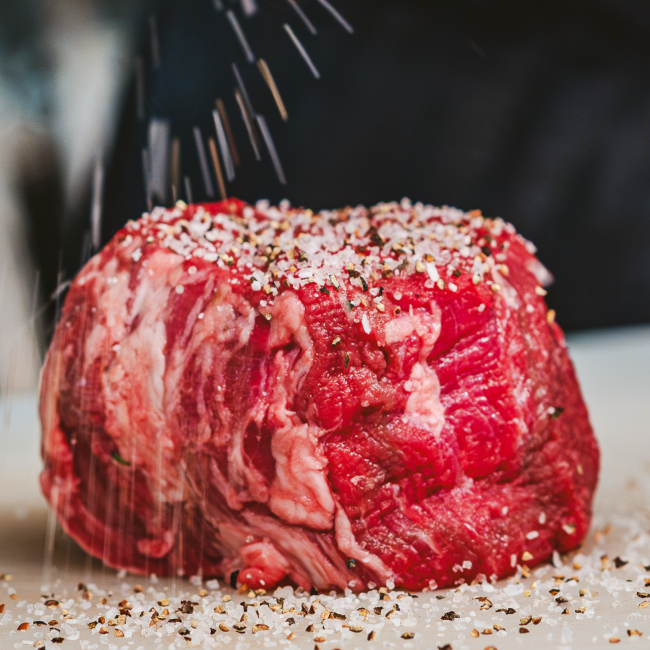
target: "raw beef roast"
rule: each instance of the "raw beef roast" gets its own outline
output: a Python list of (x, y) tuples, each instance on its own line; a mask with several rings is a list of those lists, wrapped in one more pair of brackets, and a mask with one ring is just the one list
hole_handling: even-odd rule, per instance
[(111, 566), (137, 573), (222, 576), (257, 589), (288, 580), (304, 587), (363, 589), (391, 581), (408, 589), (432, 588), (511, 574), (518, 565), (533, 565), (579, 544), (588, 529), (600, 458), (562, 332), (545, 305), (543, 286), (550, 276), (511, 225), (471, 212), (401, 202), (323, 212), (230, 201), (155, 210), (123, 228), (73, 281), (42, 373), (43, 489), (64, 528), (82, 547)]

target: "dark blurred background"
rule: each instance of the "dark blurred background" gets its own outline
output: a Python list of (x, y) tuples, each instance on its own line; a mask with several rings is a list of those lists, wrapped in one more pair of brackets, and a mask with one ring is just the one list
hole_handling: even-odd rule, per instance
[[(169, 132), (166, 147), (179, 138), (181, 179), (189, 177), (193, 200), (208, 200), (192, 129), (200, 127), (213, 185), (217, 185), (206, 141), (216, 136), (212, 112), (219, 97), (223, 100), (239, 158), (235, 181), (227, 184), (227, 194), (253, 202), (262, 197), (317, 209), (408, 198), (501, 216), (537, 245), (540, 258), (557, 279), (547, 298), (566, 330), (650, 322), (650, 3), (627, 0), (500, 1), (332, 0), (355, 31), (350, 35), (317, 0), (295, 0), (318, 32), (313, 35), (288, 0), (160, 0), (122, 3), (3, 0), (0, 24), (4, 46), (3, 82), (40, 116), (41, 131), (29, 141), (38, 154), (20, 157), (18, 185), (42, 301), (51, 295), (59, 282), (73, 275), (92, 250), (90, 215), (98, 159), (104, 171), (102, 185), (102, 243), (127, 221), (147, 210), (147, 201), (172, 203), (170, 157), (162, 190), (146, 186), (142, 154), (152, 156), (152, 124)], [(77, 80), (68, 70), (69, 84), (83, 98), (83, 80), (104, 76), (114, 90), (92, 123), (102, 134), (93, 150), (71, 162), (61, 130), (61, 90), (51, 89), (83, 24), (91, 41), (110, 27), (112, 60), (119, 55), (120, 65), (105, 65)], [(261, 139), (261, 160), (257, 162), (234, 93), (233, 61), (237, 65), (255, 113), (266, 117), (288, 184), (281, 184)], [(290, 117), (285, 123), (256, 64), (248, 62), (226, 13), (233, 11), (255, 56), (267, 62)], [(285, 32), (283, 25), (289, 23), (321, 75), (316, 79)], [(39, 330), (46, 339), (56, 308), (51, 306)], [(187, 201), (185, 184), (180, 181), (175, 193)]]

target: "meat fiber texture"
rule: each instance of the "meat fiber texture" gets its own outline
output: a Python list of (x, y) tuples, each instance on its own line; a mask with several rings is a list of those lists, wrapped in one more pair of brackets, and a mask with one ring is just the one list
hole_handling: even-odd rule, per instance
[(41, 405), (44, 468), (40, 482), (65, 531), (89, 552), (111, 566), (138, 574), (223, 576), (252, 588), (268, 588), (282, 582), (307, 588), (363, 590), (387, 583), (415, 591), (502, 577), (578, 546), (588, 529), (600, 457), (562, 332), (542, 298), (549, 275), (534, 256), (534, 248), (500, 219), (407, 201), (323, 212), (232, 201), (158, 209), (125, 226), (81, 271), (70, 287), (42, 374)]

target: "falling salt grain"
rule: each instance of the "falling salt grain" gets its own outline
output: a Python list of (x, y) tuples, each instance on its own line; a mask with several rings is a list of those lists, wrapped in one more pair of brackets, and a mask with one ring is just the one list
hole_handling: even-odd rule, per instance
[(182, 285), (178, 285), (175, 289), (175, 292), (180, 295), (181, 294), (183, 294), (185, 289), (184, 288)]

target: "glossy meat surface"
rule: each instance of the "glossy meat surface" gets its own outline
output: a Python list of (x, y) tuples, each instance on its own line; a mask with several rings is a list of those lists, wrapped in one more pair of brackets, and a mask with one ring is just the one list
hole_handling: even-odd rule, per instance
[(41, 392), (44, 467), (41, 483), (65, 530), (91, 553), (111, 566), (139, 573), (232, 576), (251, 587), (269, 587), (287, 579), (305, 587), (362, 589), (389, 581), (413, 590), (507, 575), (519, 564), (532, 565), (578, 545), (587, 532), (598, 471), (598, 451), (562, 333), (545, 306), (541, 285), (548, 277), (524, 240), (500, 220), (407, 202), (321, 213), (258, 204), (256, 208), (235, 201), (157, 211), (122, 229), (73, 281), (43, 370)]

